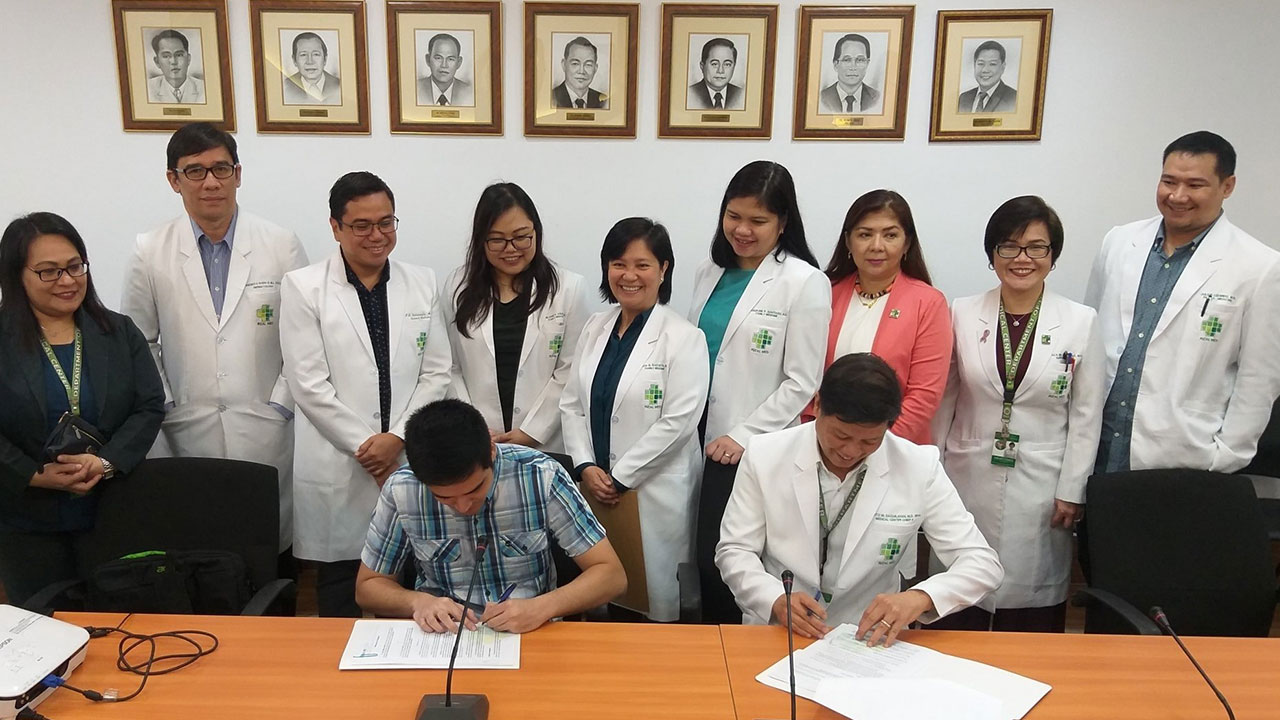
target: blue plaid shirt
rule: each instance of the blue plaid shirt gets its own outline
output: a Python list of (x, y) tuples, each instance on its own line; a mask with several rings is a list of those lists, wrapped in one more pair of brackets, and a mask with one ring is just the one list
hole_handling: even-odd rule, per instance
[(476, 562), (475, 550), (478, 537), (489, 537), (488, 549), (472, 598), (473, 603), (495, 602), (510, 584), (516, 585), (512, 598), (531, 598), (555, 589), (555, 571), (549, 544), (555, 541), (571, 558), (582, 554), (605, 538), (605, 533), (572, 480), (556, 460), (523, 446), (499, 444), (493, 467), (494, 480), (482, 510), (474, 516), (463, 515), (437, 501), (428, 488), (406, 465), (391, 475), (382, 488), (373, 516), (361, 560), (371, 569), (381, 574), (397, 575), (412, 551), (417, 563), (416, 590), (462, 600)]

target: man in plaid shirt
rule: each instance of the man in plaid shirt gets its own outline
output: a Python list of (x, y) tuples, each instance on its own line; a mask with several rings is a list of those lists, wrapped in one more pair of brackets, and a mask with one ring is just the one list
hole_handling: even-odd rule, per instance
[[(494, 445), (481, 413), (458, 399), (434, 401), (415, 412), (405, 427), (405, 449), (409, 465), (393, 473), (382, 488), (369, 528), (356, 585), (356, 600), (363, 609), (382, 616), (412, 617), (425, 632), (455, 631), (459, 619), (472, 629), (478, 620), (499, 631), (528, 632), (555, 618), (607, 603), (626, 590), (626, 578), (619, 559), (570, 476), (552, 457), (518, 445)], [(581, 576), (558, 588), (549, 547), (554, 541), (582, 568)], [(478, 558), (475, 550), (481, 537), (488, 542), (465, 619), (462, 604)], [(414, 590), (403, 588), (396, 578), (412, 552), (418, 569)]]

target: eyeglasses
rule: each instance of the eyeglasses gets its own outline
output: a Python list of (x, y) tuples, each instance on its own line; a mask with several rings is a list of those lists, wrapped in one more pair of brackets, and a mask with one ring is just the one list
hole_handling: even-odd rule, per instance
[(1042, 244), (1034, 244), (1026, 246), (1019, 246), (1015, 244), (1007, 243), (1002, 243), (995, 246), (995, 253), (1000, 257), (1006, 259), (1014, 259), (1024, 252), (1031, 259), (1042, 259), (1048, 257), (1051, 253), (1052, 249), (1050, 245)]
[(496, 252), (501, 252), (509, 245), (518, 250), (525, 250), (532, 246), (534, 239), (534, 235), (521, 235), (509, 238), (491, 237), (486, 239), (486, 245), (489, 250)]
[(398, 218), (394, 216), (390, 216), (376, 222), (372, 222), (364, 220), (359, 220), (353, 223), (345, 223), (338, 221), (339, 227), (345, 226), (349, 228), (355, 236), (360, 237), (370, 236), (375, 227), (385, 235), (395, 232), (398, 226)]
[(862, 56), (853, 57), (849, 56), (843, 56), (838, 60), (838, 64), (843, 65), (866, 66), (869, 62), (869, 58)]
[(65, 274), (71, 277), (76, 278), (84, 276), (88, 273), (89, 267), (89, 262), (76, 261), (63, 268), (56, 267), (39, 269), (27, 268), (37, 275), (42, 282), (51, 283), (58, 281)]
[(208, 174), (212, 174), (216, 179), (223, 180), (230, 178), (235, 172), (239, 165), (235, 165), (223, 163), (218, 163), (211, 167), (207, 167), (199, 165), (192, 165), (172, 172), (180, 173), (187, 179), (193, 181), (201, 181), (205, 179)]

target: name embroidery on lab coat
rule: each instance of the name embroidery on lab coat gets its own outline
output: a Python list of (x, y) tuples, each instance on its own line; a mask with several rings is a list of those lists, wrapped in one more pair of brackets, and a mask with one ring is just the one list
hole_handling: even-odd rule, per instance
[(405, 317), (410, 320), (414, 321), (427, 320), (431, 317), (429, 312), (413, 311), (406, 312)]
[(261, 326), (267, 326), (274, 325), (275, 313), (274, 309), (268, 304), (264, 304), (256, 310), (255, 314), (257, 318), (257, 324)]

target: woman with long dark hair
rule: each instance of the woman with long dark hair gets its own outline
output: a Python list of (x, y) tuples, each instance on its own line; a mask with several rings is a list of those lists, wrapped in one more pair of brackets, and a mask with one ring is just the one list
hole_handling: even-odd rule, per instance
[[(0, 238), (0, 372), (0, 577), (10, 602), (19, 605), (48, 584), (78, 576), (73, 550), (75, 540), (94, 525), (98, 485), (133, 470), (152, 446), (163, 419), (164, 393), (156, 366), (144, 337), (128, 317), (105, 309), (95, 292), (84, 242), (71, 223), (53, 213), (37, 212), (12, 220)], [(97, 454), (60, 455), (47, 462), (43, 452), (46, 439), (66, 412), (95, 428), (104, 442)]]
[(871, 352), (885, 360), (896, 371), (903, 393), (901, 413), (891, 429), (894, 434), (923, 445), (931, 442), (930, 424), (944, 393), (951, 356), (953, 339), (947, 302), (942, 293), (932, 286), (909, 205), (899, 193), (881, 188), (862, 195), (848, 209), (837, 245), (825, 272), (832, 284), (832, 308), (824, 368), (840, 357), (851, 353)]
[(452, 392), (481, 410), (495, 440), (555, 451), (561, 448), (559, 401), (574, 357), (574, 347), (586, 317), (582, 277), (557, 266), (545, 254), (542, 222), (533, 202), (521, 187), (513, 183), (498, 183), (485, 188), (477, 204), (466, 263), (451, 274), (446, 282), (445, 318), (453, 351)]

